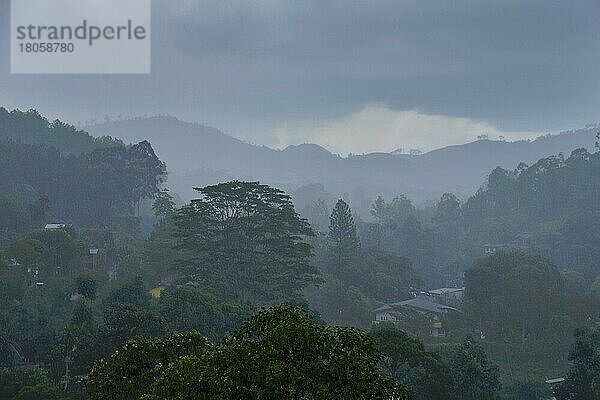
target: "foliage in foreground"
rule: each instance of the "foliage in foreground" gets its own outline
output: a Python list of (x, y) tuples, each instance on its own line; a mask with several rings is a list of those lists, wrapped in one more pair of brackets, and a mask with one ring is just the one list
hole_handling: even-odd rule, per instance
[(10, 370), (4, 370), (0, 371), (0, 400), (64, 400), (67, 398), (51, 380), (46, 371), (39, 368), (34, 367), (32, 368), (21, 368)]
[(305, 311), (286, 304), (258, 313), (216, 346), (211, 346), (201, 340), (189, 346), (171, 338), (167, 340), (130, 341), (109, 359), (99, 362), (90, 375), (90, 389), (94, 399), (136, 398), (151, 399), (334, 399), (411, 399), (406, 387), (398, 386), (393, 378), (384, 374), (377, 366), (380, 356), (375, 340), (367, 333), (351, 328), (319, 326)]
[(575, 342), (569, 358), (572, 364), (565, 381), (557, 388), (555, 395), (558, 400), (596, 400), (600, 399), (600, 329), (593, 330), (578, 330), (575, 335)]
[(377, 326), (373, 329), (373, 334), (377, 341), (380, 349), (383, 354), (383, 358), (380, 363), (381, 367), (392, 375), (400, 383), (411, 389), (413, 395), (416, 400), (447, 400), (452, 387), (452, 381), (451, 372), (437, 353), (426, 351), (424, 345), (401, 330), (392, 325), (385, 324)]

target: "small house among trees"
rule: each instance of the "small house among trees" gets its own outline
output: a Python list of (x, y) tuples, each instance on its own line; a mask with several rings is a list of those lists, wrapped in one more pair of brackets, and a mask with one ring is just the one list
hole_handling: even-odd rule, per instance
[(376, 324), (381, 323), (390, 322), (401, 327), (401, 328), (418, 336), (424, 336), (441, 337), (446, 335), (444, 324), (447, 314), (453, 312), (460, 313), (458, 309), (434, 302), (428, 299), (426, 295), (420, 294), (415, 298), (395, 303), (387, 304), (374, 310)]

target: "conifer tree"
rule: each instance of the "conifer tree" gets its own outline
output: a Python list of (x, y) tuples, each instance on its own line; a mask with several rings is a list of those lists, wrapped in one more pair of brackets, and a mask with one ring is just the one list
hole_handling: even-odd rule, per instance
[(339, 199), (334, 208), (330, 217), (329, 232), (329, 248), (333, 266), (339, 270), (349, 263), (355, 255), (360, 244), (357, 235), (356, 228), (350, 207), (344, 200)]

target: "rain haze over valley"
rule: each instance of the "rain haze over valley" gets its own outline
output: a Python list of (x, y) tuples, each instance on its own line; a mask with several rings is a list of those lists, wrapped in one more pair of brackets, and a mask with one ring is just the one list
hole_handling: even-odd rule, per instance
[(69, 0), (0, 0), (0, 400), (167, 399), (600, 400), (600, 4), (595, 0), (390, 1), (180, 0), (81, 1)]

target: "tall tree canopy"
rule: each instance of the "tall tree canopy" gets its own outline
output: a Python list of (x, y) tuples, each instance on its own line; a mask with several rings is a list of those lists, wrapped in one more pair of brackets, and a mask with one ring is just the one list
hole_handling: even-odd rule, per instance
[(255, 304), (270, 304), (297, 297), (302, 288), (317, 281), (318, 271), (310, 263), (311, 247), (303, 238), (314, 234), (307, 221), (299, 217), (288, 195), (277, 189), (255, 182), (232, 181), (196, 189), (201, 196), (180, 210), (175, 219), (181, 249), (188, 251), (190, 256), (181, 263), (182, 270), (188, 278), (220, 299), (248, 302)]
[(527, 335), (540, 336), (545, 329), (555, 329), (551, 326), (551, 322), (547, 317), (547, 309), (559, 309), (559, 305), (562, 301), (563, 283), (559, 271), (551, 264), (542, 258), (518, 251), (500, 251), (493, 255), (482, 258), (465, 272), (465, 308), (471, 315), (484, 324), (487, 320), (489, 324), (486, 334), (497, 334), (512, 328), (517, 332), (520, 341), (523, 346)]
[(354, 221), (350, 207), (344, 200), (339, 199), (336, 204), (330, 216), (329, 233), (329, 248), (331, 253), (332, 261), (335, 267), (338, 271), (351, 262), (359, 246), (359, 242)]

